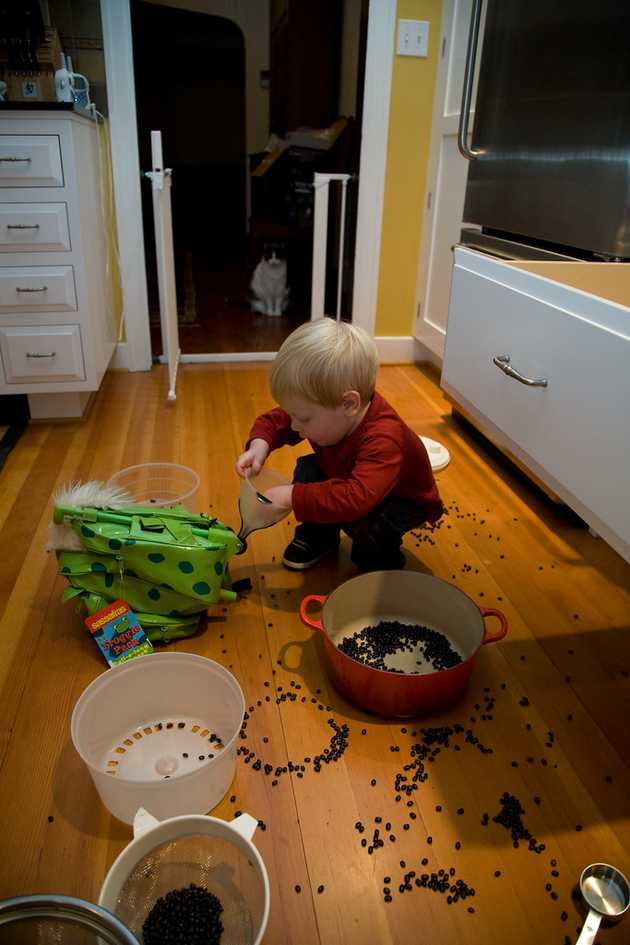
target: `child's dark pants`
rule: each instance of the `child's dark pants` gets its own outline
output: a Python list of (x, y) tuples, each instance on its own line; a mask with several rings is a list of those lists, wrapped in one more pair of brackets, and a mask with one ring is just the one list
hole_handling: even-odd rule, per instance
[[(421, 526), (427, 520), (424, 508), (411, 500), (390, 494), (363, 519), (332, 524), (302, 523), (297, 526), (295, 536), (311, 546), (323, 548), (335, 546), (339, 541), (340, 528), (352, 539), (351, 559), (362, 570), (398, 569), (404, 566), (404, 557), (401, 552), (402, 536), (412, 528)], [(298, 459), (293, 478), (294, 483), (312, 483), (325, 481), (326, 477), (320, 468), (315, 455), (311, 454)]]

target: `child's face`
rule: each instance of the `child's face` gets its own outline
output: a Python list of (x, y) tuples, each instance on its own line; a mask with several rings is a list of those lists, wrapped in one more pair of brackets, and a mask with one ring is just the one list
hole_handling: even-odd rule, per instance
[(341, 405), (337, 407), (326, 407), (296, 396), (287, 397), (281, 406), (291, 416), (291, 428), (303, 437), (320, 446), (331, 446), (341, 442), (356, 426), (362, 415), (360, 398), (356, 391), (352, 391), (345, 395)]

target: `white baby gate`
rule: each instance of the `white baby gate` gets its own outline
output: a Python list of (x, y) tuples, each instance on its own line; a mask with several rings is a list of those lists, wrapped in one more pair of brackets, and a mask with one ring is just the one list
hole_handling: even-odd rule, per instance
[(342, 190), (341, 197), (341, 213), (336, 304), (335, 318), (338, 322), (341, 318), (341, 303), (343, 280), (343, 266), (346, 211), (346, 198), (347, 184), (352, 175), (337, 173), (314, 173), (314, 218), (311, 305), (311, 319), (323, 317), (325, 312), (326, 264), (328, 233), (328, 221), (329, 187), (331, 182), (340, 182)]
[(163, 159), (161, 131), (151, 131), (152, 170), (144, 175), (151, 180), (157, 263), (161, 332), (163, 353), (159, 360), (163, 363), (167, 363), (169, 380), (167, 400), (175, 402), (177, 372), (181, 354), (179, 341), (171, 205), (171, 168), (163, 168)]

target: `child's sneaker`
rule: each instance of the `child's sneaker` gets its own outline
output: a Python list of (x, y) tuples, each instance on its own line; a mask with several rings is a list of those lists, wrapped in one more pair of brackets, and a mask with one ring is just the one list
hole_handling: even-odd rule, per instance
[(295, 570), (304, 570), (311, 567), (325, 556), (333, 551), (337, 550), (339, 544), (338, 540), (332, 542), (328, 541), (325, 543), (310, 541), (296, 536), (284, 551), (282, 562), (288, 569)]

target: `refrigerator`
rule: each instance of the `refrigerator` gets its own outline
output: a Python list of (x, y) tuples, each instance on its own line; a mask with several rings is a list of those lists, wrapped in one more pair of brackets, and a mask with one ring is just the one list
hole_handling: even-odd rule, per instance
[[(461, 242), (502, 257), (519, 259), (540, 258), (630, 261), (630, 2), (626, 0), (491, 0), (474, 0), (459, 132), (459, 149), (469, 161)], [(467, 135), (476, 61), (480, 57), (472, 138)], [(482, 11), (486, 13), (482, 44), (478, 44)]]

